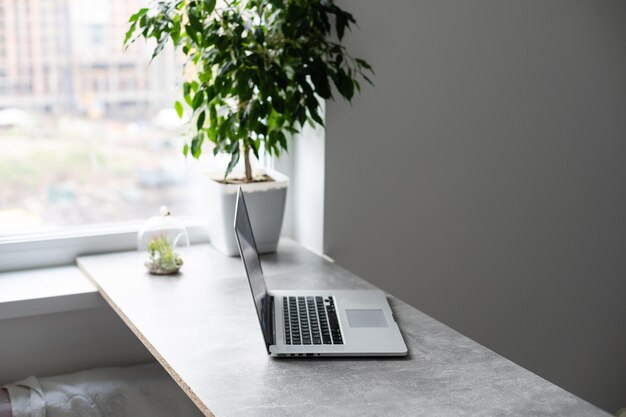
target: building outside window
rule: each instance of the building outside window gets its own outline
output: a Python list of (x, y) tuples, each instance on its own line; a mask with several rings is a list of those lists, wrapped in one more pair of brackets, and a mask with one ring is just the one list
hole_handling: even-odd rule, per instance
[(153, 215), (161, 204), (168, 204), (176, 215), (193, 215), (201, 210), (200, 193), (197, 192), (200, 164), (181, 155), (185, 127), (172, 108), (180, 83), (181, 61), (170, 48), (150, 64), (153, 46), (139, 41), (124, 52), (122, 45), (129, 16), (144, 5), (142, 0), (0, 0), (0, 238), (28, 233), (47, 232), (79, 227), (139, 220)]

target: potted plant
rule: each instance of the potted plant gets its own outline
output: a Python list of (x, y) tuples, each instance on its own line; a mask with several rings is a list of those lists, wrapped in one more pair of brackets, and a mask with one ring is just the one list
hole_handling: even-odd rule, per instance
[[(367, 75), (374, 72), (366, 61), (351, 56), (341, 42), (345, 32), (356, 23), (353, 16), (328, 0), (221, 0), (218, 5), (216, 0), (157, 0), (130, 17), (130, 26), (124, 42), (126, 46), (140, 37), (155, 42), (153, 58), (170, 42), (186, 57), (187, 77), (182, 86), (182, 100), (173, 104), (181, 119), (187, 106), (192, 128), (188, 143), (184, 145), (183, 154), (199, 158), (205, 146), (210, 145), (213, 154), (229, 154), (230, 159), (225, 172), (211, 176), (209, 225), (210, 239), (216, 248), (226, 254), (237, 254), (232, 228), (236, 190), (241, 185), (246, 193), (256, 240), (262, 253), (276, 250), (282, 224), (288, 179), (280, 173), (252, 169), (251, 157), (257, 158), (263, 152), (276, 157), (288, 150), (288, 137), (299, 132), (306, 123), (323, 125), (319, 99), (331, 99), (336, 94), (350, 101), (356, 91), (360, 90), (359, 79), (372, 83)], [(243, 159), (243, 171), (236, 170)]]

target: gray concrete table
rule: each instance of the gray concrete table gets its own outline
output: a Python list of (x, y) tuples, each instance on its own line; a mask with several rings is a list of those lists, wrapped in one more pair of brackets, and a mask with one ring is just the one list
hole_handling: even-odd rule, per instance
[[(225, 257), (206, 244), (183, 250), (184, 266), (180, 275), (172, 277), (149, 276), (145, 271), (143, 254), (132, 252), (83, 257), (78, 259), (78, 265), (97, 287), (101, 294), (171, 375), (205, 415), (221, 417), (234, 416), (377, 416), (609, 416), (597, 408), (511, 362), (390, 295), (389, 300), (410, 352), (406, 358), (374, 359), (275, 359), (267, 355), (240, 259)], [(374, 287), (355, 275), (304, 249), (290, 240), (282, 240), (278, 253), (261, 258), (269, 286), (276, 289), (353, 289)]]

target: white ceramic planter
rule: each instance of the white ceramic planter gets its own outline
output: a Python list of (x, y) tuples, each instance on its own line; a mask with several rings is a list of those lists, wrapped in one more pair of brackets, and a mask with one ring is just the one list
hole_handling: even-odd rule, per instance
[[(287, 191), (289, 180), (285, 175), (272, 170), (255, 170), (255, 174), (265, 173), (276, 180), (272, 182), (241, 184), (243, 190), (255, 239), (260, 253), (270, 253), (276, 251), (281, 231), (285, 207)], [(211, 244), (222, 253), (229, 256), (238, 256), (239, 253), (234, 234), (234, 218), (237, 192), (240, 185), (236, 184), (223, 184), (214, 180), (223, 178), (223, 172), (207, 172), (207, 204), (208, 218), (207, 227)]]

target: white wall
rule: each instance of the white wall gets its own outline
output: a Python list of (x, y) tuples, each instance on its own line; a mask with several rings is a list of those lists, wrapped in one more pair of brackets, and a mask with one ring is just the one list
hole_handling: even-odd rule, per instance
[(626, 3), (621, 0), (400, 0), (392, 2), (369, 0), (343, 0), (339, 3), (355, 14), (360, 27), (347, 36), (350, 50), (374, 64), (376, 88), (368, 88), (350, 105), (339, 101), (327, 103), (325, 221), (325, 250), (338, 263), (541, 376), (610, 411), (626, 406)]
[(95, 308), (52, 314), (0, 320), (0, 385), (11, 383), (31, 375), (40, 376), (58, 375), (86, 369), (109, 366), (123, 366), (155, 361), (152, 356), (112, 310), (108, 307)]
[[(302, 132), (290, 140), (290, 154), (285, 154), (275, 162), (275, 168), (291, 177), (288, 193), (287, 210), (285, 216), (283, 228), (283, 234), (292, 238), (309, 249), (319, 254), (323, 253), (324, 210), (325, 156), (325, 129), (319, 126), (315, 128), (306, 125)], [(325, 109), (322, 105), (322, 115)]]

